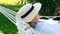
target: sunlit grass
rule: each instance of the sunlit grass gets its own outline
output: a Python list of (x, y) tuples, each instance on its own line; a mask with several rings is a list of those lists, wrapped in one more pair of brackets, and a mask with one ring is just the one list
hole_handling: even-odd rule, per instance
[(0, 0), (0, 4), (2, 4), (13, 5), (22, 4), (26, 4), (30, 2), (27, 0)]
[(0, 4), (9, 4), (14, 5), (20, 1), (18, 0), (0, 0)]

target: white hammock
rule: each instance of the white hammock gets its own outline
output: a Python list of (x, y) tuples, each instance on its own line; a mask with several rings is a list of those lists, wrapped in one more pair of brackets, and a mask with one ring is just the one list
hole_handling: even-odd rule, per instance
[[(15, 16), (17, 12), (11, 10), (4, 7), (0, 6), (0, 12), (8, 18), (12, 23), (16, 25), (18, 30), (18, 34), (41, 34), (41, 33), (36, 31), (32, 28), (24, 21), (21, 19), (17, 21), (16, 22)], [(25, 30), (27, 26), (31, 28), (27, 30)]]
[[(0, 12), (8, 18), (12, 23), (16, 25), (18, 30), (18, 34), (43, 34), (41, 33), (36, 31), (32, 28), (24, 21), (20, 18), (20, 20), (17, 20), (16, 21), (15, 16), (17, 12), (11, 10), (4, 7), (0, 6)], [(60, 17), (60, 16), (56, 16), (52, 17), (54, 16), (49, 16), (54, 18), (59, 17)], [(27, 26), (31, 28), (27, 30), (25, 30)], [(50, 18), (47, 16), (39, 16), (41, 17), (45, 17)], [(45, 20), (40, 20), (43, 21)]]

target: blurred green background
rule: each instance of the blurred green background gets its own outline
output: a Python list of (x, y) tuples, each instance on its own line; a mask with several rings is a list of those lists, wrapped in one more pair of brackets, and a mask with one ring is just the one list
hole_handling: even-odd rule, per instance
[[(41, 14), (39, 15), (46, 16), (60, 16), (60, 0), (0, 0), (0, 6), (3, 6), (10, 9), (16, 11), (17, 13), (19, 9), (24, 5), (29, 3), (33, 3), (40, 2), (42, 5), (42, 7), (39, 13)], [(1, 31), (5, 34), (18, 34), (17, 31), (18, 33), (17, 27), (9, 20), (1, 13), (0, 14), (0, 31)]]

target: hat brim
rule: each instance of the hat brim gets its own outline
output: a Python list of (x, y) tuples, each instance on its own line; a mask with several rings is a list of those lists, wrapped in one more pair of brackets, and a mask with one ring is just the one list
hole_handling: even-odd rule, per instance
[(26, 17), (23, 19), (23, 20), (27, 22), (31, 22), (34, 18), (41, 8), (41, 4), (40, 3), (36, 3), (32, 5), (34, 6), (34, 8), (30, 14)]
[[(41, 3), (36, 3), (32, 5), (34, 6), (34, 8), (29, 15), (24, 18), (21, 18), (25, 21), (28, 22), (32, 21), (41, 8)], [(22, 7), (16, 15), (16, 18), (18, 21), (21, 16), (22, 15), (24, 14), (22, 14), (24, 10), (26, 12), (31, 8), (32, 4), (27, 4), (27, 7), (26, 5)], [(28, 6), (29, 6), (29, 7), (28, 8)], [(25, 8), (26, 8), (26, 9), (25, 10)]]

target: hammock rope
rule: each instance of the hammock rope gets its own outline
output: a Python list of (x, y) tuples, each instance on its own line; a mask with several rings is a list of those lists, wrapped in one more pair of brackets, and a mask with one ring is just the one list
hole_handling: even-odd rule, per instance
[[(26, 26), (24, 26), (25, 24), (29, 26), (27, 23), (22, 20), (20, 21), (21, 20), (17, 21), (16, 22), (15, 16), (17, 12), (11, 10), (4, 7), (0, 6), (0, 12), (9, 19), (12, 23), (16, 25), (18, 30), (18, 34), (42, 34), (36, 31), (32, 28), (28, 29), (30, 30), (25, 31)], [(22, 24), (23, 24), (23, 25), (22, 26)]]

